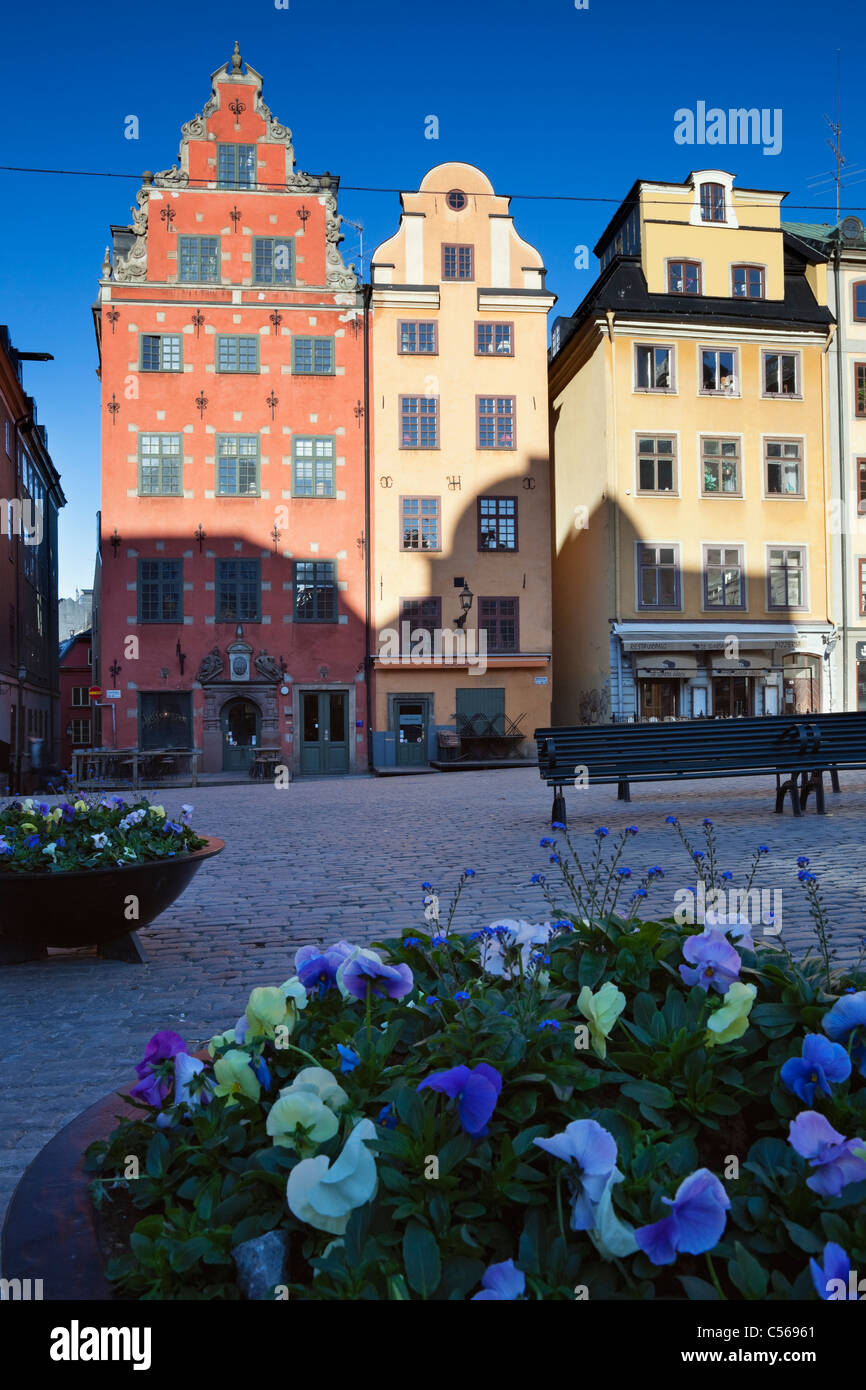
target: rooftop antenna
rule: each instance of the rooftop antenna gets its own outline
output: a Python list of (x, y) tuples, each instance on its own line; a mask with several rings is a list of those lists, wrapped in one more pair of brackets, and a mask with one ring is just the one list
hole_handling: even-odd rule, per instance
[(359, 255), (360, 265), (359, 282), (363, 282), (364, 278), (364, 239), (363, 241), (364, 228), (363, 224), (358, 223), (343, 215), (340, 222), (347, 224), (355, 229), (359, 235)]
[(841, 51), (837, 48), (837, 94), (836, 117), (835, 122), (825, 114), (824, 118), (832, 133), (832, 139), (828, 137), (827, 142), (833, 154), (835, 170), (833, 178), (836, 188), (836, 225), (839, 225), (841, 202), (842, 170), (846, 163), (846, 159), (842, 153), (840, 145), (841, 126), (840, 113), (841, 73)]

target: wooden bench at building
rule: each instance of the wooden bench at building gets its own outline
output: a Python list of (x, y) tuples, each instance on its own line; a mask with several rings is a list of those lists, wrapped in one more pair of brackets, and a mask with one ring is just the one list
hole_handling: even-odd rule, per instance
[(776, 813), (783, 814), (785, 797), (790, 796), (793, 815), (800, 816), (813, 790), (818, 814), (825, 814), (823, 774), (829, 771), (834, 792), (839, 792), (839, 770), (866, 770), (866, 712), (793, 716), (774, 716), (648, 724), (617, 724), (580, 727), (539, 728), (535, 732), (540, 776), (554, 791), (552, 820), (566, 823), (565, 785), (616, 783), (618, 799), (630, 801), (630, 783), (760, 775), (776, 776)]

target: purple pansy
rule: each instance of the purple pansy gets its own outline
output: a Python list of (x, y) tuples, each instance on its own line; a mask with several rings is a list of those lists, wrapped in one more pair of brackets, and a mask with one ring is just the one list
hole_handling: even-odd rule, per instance
[(673, 1264), (677, 1253), (699, 1254), (709, 1251), (718, 1243), (725, 1229), (727, 1211), (730, 1201), (721, 1182), (705, 1167), (689, 1176), (681, 1183), (673, 1200), (664, 1196), (661, 1200), (671, 1207), (670, 1215), (655, 1223), (636, 1229), (634, 1233), (638, 1246), (655, 1265)]
[(789, 1142), (796, 1151), (807, 1160), (814, 1173), (806, 1179), (807, 1186), (823, 1197), (838, 1197), (847, 1184), (866, 1179), (866, 1161), (855, 1154), (854, 1148), (864, 1148), (864, 1140), (860, 1138), (847, 1139), (830, 1125), (826, 1117), (815, 1111), (806, 1110), (789, 1123)]
[(866, 991), (860, 991), (842, 996), (825, 1015), (822, 1022), (822, 1028), (832, 1041), (847, 1045), (849, 1037), (853, 1034), (853, 1043), (850, 1054), (854, 1063), (861, 1075), (866, 1076)]
[(518, 1299), (525, 1293), (525, 1275), (514, 1265), (513, 1258), (488, 1266), (481, 1280), (482, 1289), (469, 1301), (513, 1301)]
[[(814, 1285), (821, 1300), (837, 1301), (841, 1298), (847, 1298), (851, 1265), (850, 1257), (844, 1249), (834, 1242), (827, 1242), (824, 1248), (823, 1257), (823, 1269), (814, 1258), (810, 1258), (810, 1269)], [(841, 1280), (846, 1291), (842, 1294), (830, 1294), (829, 1285), (832, 1280)]]
[(414, 986), (413, 972), (405, 963), (394, 966), (387, 965), (373, 952), (360, 952), (351, 959), (343, 963), (340, 968), (340, 979), (343, 991), (363, 1001), (369, 993), (378, 998), (399, 999), (410, 993)]
[(788, 1059), (781, 1069), (781, 1078), (784, 1084), (808, 1106), (813, 1106), (816, 1086), (827, 1095), (831, 1095), (831, 1084), (846, 1080), (851, 1075), (851, 1061), (845, 1048), (817, 1034), (807, 1033), (804, 1039), (801, 1056)]
[(570, 1122), (564, 1131), (549, 1138), (535, 1138), (533, 1143), (568, 1164), (572, 1204), (571, 1229), (576, 1230), (591, 1230), (595, 1228), (597, 1205), (612, 1174), (616, 1171), (617, 1149), (613, 1135), (594, 1120), (582, 1119)]
[(711, 988), (724, 995), (732, 983), (738, 978), (741, 962), (740, 955), (722, 933), (710, 929), (699, 935), (689, 937), (684, 944), (683, 953), (690, 966), (681, 965), (679, 969), (683, 980), (691, 986), (698, 985), (706, 991)]
[(336, 975), (340, 965), (351, 955), (354, 949), (348, 942), (341, 941), (326, 950), (322, 951), (315, 945), (302, 946), (295, 954), (295, 968), (300, 981), (310, 993), (318, 989), (321, 995), (329, 989), (336, 986)]
[(418, 1085), (417, 1091), (428, 1088), (445, 1094), (458, 1102), (458, 1113), (461, 1126), (468, 1135), (477, 1137), (485, 1133), (487, 1125), (494, 1111), (502, 1085), (502, 1078), (499, 1072), (491, 1066), (481, 1062), (472, 1069), (464, 1065), (433, 1074)]
[(186, 1052), (186, 1044), (178, 1034), (170, 1030), (162, 1030), (153, 1035), (146, 1047), (143, 1059), (136, 1067), (137, 1074), (140, 1079), (130, 1090), (131, 1096), (157, 1108), (161, 1105), (171, 1090), (171, 1084), (155, 1073), (155, 1068), (159, 1063), (175, 1058), (177, 1054)]

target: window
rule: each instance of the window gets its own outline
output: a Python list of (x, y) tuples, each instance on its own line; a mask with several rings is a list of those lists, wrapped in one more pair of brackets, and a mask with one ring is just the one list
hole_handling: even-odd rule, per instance
[(435, 633), (441, 630), (441, 598), (437, 597), (419, 599), (402, 599), (400, 604), (401, 638), (401, 650), (403, 650), (403, 638), (406, 631), (401, 624), (408, 623), (408, 639), (410, 648), (415, 634), (421, 631), (427, 632), (435, 643)]
[(142, 623), (180, 623), (183, 618), (183, 562), (179, 559), (139, 559), (138, 564), (138, 621)]
[(466, 208), (468, 201), (466, 194), (462, 190), (452, 189), (446, 196), (446, 202), (448, 207), (452, 210), (457, 211), (461, 211)]
[(857, 458), (858, 512), (866, 512), (866, 458)]
[(297, 622), (336, 622), (337, 608), (336, 566), (332, 561), (304, 561), (295, 563), (295, 596), (294, 617)]
[(292, 371), (296, 374), (310, 374), (319, 375), (335, 373), (335, 339), (328, 337), (292, 337)]
[(866, 560), (859, 559), (858, 564), (859, 576), (859, 616), (866, 616)]
[(311, 498), (332, 498), (336, 496), (335, 477), (335, 439), (328, 437), (302, 437), (294, 436), (292, 448), (293, 476), (293, 496)]
[(638, 548), (638, 609), (676, 609), (679, 605), (679, 585), (678, 546), (639, 543)]
[(669, 391), (673, 389), (673, 371), (674, 351), (673, 347), (660, 347), (637, 345), (635, 349), (635, 390), (658, 391)]
[(154, 434), (141, 434), (139, 438), (139, 496), (182, 496), (182, 437), (178, 435)]
[(742, 491), (740, 463), (740, 444), (737, 439), (703, 437), (701, 441), (702, 465), (702, 491), (704, 495), (740, 495)]
[(727, 547), (704, 546), (704, 600), (706, 608), (740, 609), (744, 607), (743, 563), (741, 546)]
[(259, 493), (258, 470), (258, 436), (238, 436), (219, 436), (217, 442), (217, 467), (216, 488), (218, 496), (255, 496)]
[(439, 448), (438, 413), (438, 398), (430, 396), (401, 396), (400, 401), (400, 448)]
[(803, 482), (803, 440), (777, 440), (771, 439), (765, 441), (765, 471), (767, 495), (782, 495), (802, 497), (804, 493)]
[(140, 334), (140, 370), (145, 371), (180, 371), (182, 367), (180, 335), (162, 335)]
[(221, 623), (253, 622), (260, 621), (260, 561), (249, 559), (216, 559), (215, 564), (216, 622)]
[(435, 551), (440, 550), (439, 497), (402, 497), (401, 502), (401, 550)]
[(401, 354), (434, 355), (438, 353), (438, 338), (437, 325), (435, 321), (401, 321), (398, 326), (398, 350)]
[(798, 395), (800, 391), (799, 382), (799, 353), (775, 353), (765, 352), (763, 356), (764, 374), (764, 389), (763, 394), (767, 396)]
[(186, 282), (217, 282), (220, 278), (220, 237), (179, 236), (179, 280)]
[(144, 751), (160, 749), (180, 749), (193, 747), (192, 730), (192, 698), (190, 693), (181, 692), (159, 691), (139, 694), (139, 748)]
[(732, 293), (734, 297), (753, 299), (764, 299), (765, 272), (763, 267), (750, 265), (734, 265), (732, 269)]
[(258, 371), (258, 336), (230, 335), (232, 336), (217, 336), (216, 355), (217, 372), (254, 373)]
[(671, 437), (637, 436), (637, 488), (639, 492), (673, 493), (676, 489), (675, 462), (675, 439)]
[(478, 628), (487, 633), (487, 648), (489, 652), (515, 652), (519, 650), (518, 601), (517, 597), (481, 597), (478, 601)]
[(479, 497), (478, 502), (478, 550), (483, 551), (517, 551), (517, 497)]
[(513, 324), (509, 322), (496, 322), (492, 323), (476, 322), (476, 344), (475, 349), (476, 355), (489, 355), (512, 356), (514, 352), (513, 337)]
[(668, 292), (674, 294), (701, 295), (701, 267), (699, 263), (688, 261), (668, 261)]
[(474, 249), (473, 245), (443, 244), (442, 251), (442, 279), (447, 280), (470, 281), (474, 279)]
[(90, 707), (89, 687), (85, 686), (74, 686), (72, 689), (72, 705), (80, 707)]
[(700, 195), (701, 217), (704, 222), (722, 222), (726, 220), (725, 201), (725, 189), (722, 184), (707, 182), (700, 185)]
[(515, 397), (477, 397), (477, 447), (481, 449), (511, 449), (515, 447), (514, 426)]
[(72, 720), (72, 745), (90, 745), (91, 741), (91, 719)]
[(256, 149), (255, 145), (231, 144), (218, 144), (217, 180), (219, 188), (234, 189), (256, 187)]
[(866, 321), (866, 281), (861, 281), (853, 284), (853, 317), (855, 321)]
[(856, 362), (854, 366), (855, 370), (855, 415), (859, 418), (866, 418), (866, 362)]
[(293, 284), (295, 275), (295, 244), (293, 239), (285, 238), (253, 238), (253, 250), (254, 284)]
[(738, 391), (738, 354), (736, 349), (721, 350), (702, 349), (701, 354), (701, 392), (705, 393), (735, 395)]
[(801, 608), (805, 606), (804, 593), (805, 547), (774, 547), (769, 549), (768, 584), (768, 605), (769, 609), (788, 608)]

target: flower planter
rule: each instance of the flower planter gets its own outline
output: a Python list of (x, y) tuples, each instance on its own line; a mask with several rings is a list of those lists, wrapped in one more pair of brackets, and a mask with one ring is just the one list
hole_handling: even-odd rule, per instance
[(113, 1300), (116, 1295), (104, 1272), (106, 1260), (97, 1237), (96, 1216), (89, 1190), (92, 1177), (84, 1171), (83, 1156), (88, 1145), (109, 1133), (125, 1110), (123, 1093), (111, 1093), (83, 1111), (52, 1138), (25, 1171), (12, 1196), (3, 1227), (0, 1254), (5, 1278), (40, 1280), (44, 1300)]
[[(133, 920), (137, 929), (149, 925), (183, 892), (202, 863), (224, 849), (224, 840), (211, 837), (202, 849), (170, 858), (145, 860), (127, 865), (49, 873), (20, 874), (0, 873), (0, 965), (40, 957), (47, 947), (72, 947), (95, 944), (103, 957), (140, 962), (147, 957), (129, 925)], [(131, 898), (137, 900), (134, 917), (129, 916)]]

